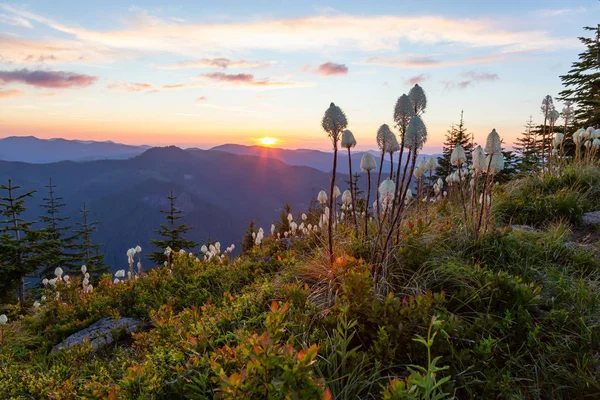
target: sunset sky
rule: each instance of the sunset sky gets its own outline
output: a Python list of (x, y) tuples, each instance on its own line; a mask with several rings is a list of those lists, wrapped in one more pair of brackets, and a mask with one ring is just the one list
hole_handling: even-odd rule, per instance
[(263, 136), (278, 138), (277, 147), (327, 149), (331, 147), (319, 123), (331, 100), (344, 110), (361, 149), (375, 148), (375, 133), (382, 122), (392, 126), (393, 107), (397, 98), (418, 82), (428, 94), (428, 107), (424, 117), (430, 133), (424, 152), (439, 152), (445, 132), (464, 108), (466, 125), (480, 143), (493, 127), (510, 145), (530, 115), (540, 122), (540, 104), (545, 94), (556, 96), (561, 87), (559, 75), (565, 73), (582, 49), (577, 37), (585, 34), (582, 27), (599, 23), (600, 4), (597, 0), (543, 1), (343, 1), (326, 3), (299, 1), (146, 1), (129, 5), (121, 1), (84, 2), (59, 0), (0, 4), (0, 137), (32, 135), (42, 138), (62, 137), (70, 139), (111, 140), (124, 143), (208, 148), (223, 143), (255, 144)]

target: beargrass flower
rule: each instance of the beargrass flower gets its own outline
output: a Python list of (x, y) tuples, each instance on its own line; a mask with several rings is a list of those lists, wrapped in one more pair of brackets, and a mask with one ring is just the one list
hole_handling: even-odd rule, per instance
[(486, 168), (486, 158), (483, 150), (481, 146), (478, 146), (474, 149), (473, 154), (473, 166), (475, 170), (480, 172), (485, 170)]
[(394, 120), (397, 126), (400, 130), (402, 134), (404, 134), (412, 117), (415, 115), (415, 107), (412, 101), (408, 95), (404, 94), (399, 97), (396, 103), (394, 110)]
[(349, 149), (355, 147), (357, 143), (355, 138), (353, 134), (350, 130), (347, 129), (342, 133), (341, 146), (342, 147)]
[(87, 273), (87, 269), (86, 265), (82, 265), (81, 268), (82, 275), (86, 276), (84, 275)]
[(405, 137), (405, 143), (409, 149), (413, 151), (420, 150), (427, 139), (427, 130), (425, 125), (420, 117), (416, 114), (411, 120), (408, 126)]
[(451, 154), (451, 164), (454, 165), (461, 166), (467, 160), (465, 151), (463, 147), (459, 144), (457, 144), (453, 150)]
[(414, 107), (414, 112), (418, 115), (422, 114), (425, 110), (427, 105), (427, 99), (424, 91), (420, 85), (417, 84), (409, 91), (408, 96), (412, 102)]
[(437, 167), (437, 162), (435, 158), (436, 157), (430, 157), (427, 161), (427, 170), (432, 173), (434, 172)]
[(352, 200), (352, 195), (350, 191), (349, 190), (345, 190), (342, 195), (342, 202), (347, 206), (351, 204)]
[(366, 153), (362, 155), (360, 166), (361, 170), (366, 171), (371, 171), (377, 168), (375, 159), (372, 154), (368, 153)]
[(339, 197), (341, 193), (339, 188), (338, 186), (334, 186), (333, 195), (334, 199), (335, 198)]
[(120, 269), (122, 270), (118, 270), (115, 274), (115, 277), (118, 278), (124, 278), (125, 276), (125, 271), (124, 269)]
[(3, 315), (0, 315), (0, 325), (3, 325), (7, 324), (8, 320), (7, 316), (5, 314), (1, 314)]
[(498, 134), (494, 128), (487, 137), (486, 141), (485, 152), (487, 154), (493, 154), (501, 152), (501, 140)]
[(42, 285), (43, 283), (44, 287), (48, 287), (47, 286), (49, 282), (50, 281), (46, 278), (45, 277), (42, 281)]
[(328, 200), (328, 196), (326, 192), (323, 190), (321, 190), (318, 195), (317, 199), (321, 205), (326, 204)]
[(58, 267), (59, 268), (56, 268), (54, 273), (56, 277), (60, 279), (62, 277), (63, 273), (63, 272), (62, 268)]

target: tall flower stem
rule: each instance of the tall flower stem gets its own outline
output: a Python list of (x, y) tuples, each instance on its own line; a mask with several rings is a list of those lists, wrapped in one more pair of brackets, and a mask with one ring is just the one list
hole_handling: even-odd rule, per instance
[(465, 227), (467, 227), (468, 221), (468, 216), (466, 207), (466, 203), (463, 188), (462, 175), (461, 171), (462, 163), (458, 163), (457, 165), (459, 178), (459, 183), (458, 181), (461, 200), (465, 222)]
[(359, 234), (357, 218), (356, 211), (355, 191), (353, 181), (352, 167), (351, 154), (350, 147), (348, 147), (349, 172), (350, 176), (350, 188), (352, 203), (352, 213), (354, 217), (354, 222), (357, 239)]
[(334, 191), (336, 174), (337, 166), (337, 156), (338, 150), (337, 145), (337, 141), (334, 141), (334, 154), (332, 175), (330, 188), (329, 207), (328, 237), (329, 247), (330, 265), (333, 267), (335, 259), (333, 249), (333, 241), (332, 228), (333, 230), (334, 206), (335, 203), (334, 198)]
[(483, 187), (481, 197), (482, 195), (482, 202), (478, 217), (478, 222), (476, 228), (476, 233), (480, 233), (479, 232), (481, 225), (484, 209), (486, 192), (486, 188), (489, 180), (489, 174), (491, 167), (491, 156), (489, 161), (488, 159), (488, 162), (485, 179)]
[(380, 185), (382, 171), (384, 160), (385, 152), (382, 151), (381, 156), (379, 169), (376, 188), (377, 188), (376, 192), (377, 212), (377, 217), (379, 227), (381, 225), (380, 218), (380, 204), (379, 193), (378, 189)]
[(366, 240), (368, 233), (369, 206), (371, 187), (371, 174), (370, 170), (367, 170), (368, 187), (366, 200), (365, 211), (365, 217), (364, 236)]

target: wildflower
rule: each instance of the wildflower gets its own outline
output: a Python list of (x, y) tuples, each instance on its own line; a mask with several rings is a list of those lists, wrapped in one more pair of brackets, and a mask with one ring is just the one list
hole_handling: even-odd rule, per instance
[(120, 278), (124, 278), (125, 276), (125, 271), (124, 269), (120, 269), (122, 270), (118, 270), (115, 274), (115, 277)]
[(180, 255), (185, 255), (186, 253), (187, 252), (183, 249), (180, 249), (179, 252)]
[(276, 228), (274, 224), (272, 224), (271, 227), (270, 231), (272, 236), (273, 236)]
[(408, 148), (413, 151), (420, 150), (427, 139), (427, 132), (426, 127), (421, 118), (416, 114), (411, 120), (408, 126), (405, 137), (405, 142)]
[(350, 191), (349, 190), (345, 190), (342, 195), (342, 201), (347, 207), (352, 201), (352, 195)]
[(3, 315), (0, 315), (0, 325), (3, 325), (7, 324), (8, 320), (7, 316), (5, 314), (1, 314)]
[(437, 166), (437, 163), (435, 158), (434, 157), (430, 157), (427, 161), (427, 170), (432, 173), (433, 173)]
[(301, 217), (302, 220), (305, 221), (306, 221), (308, 217), (307, 216), (304, 212)]
[(43, 287), (47, 287), (49, 282), (47, 278), (44, 278), (42, 281), (42, 284), (45, 286)]
[(63, 273), (63, 272), (62, 268), (59, 267), (55, 269), (55, 276), (60, 279), (62, 277)]
[(291, 213), (289, 213), (287, 217), (287, 219), (290, 223), (293, 219), (293, 217)]
[(82, 283), (84, 287), (88, 285), (89, 284), (89, 280), (86, 278), (84, 278), (82, 282)]
[(126, 254), (128, 258), (130, 264), (131, 263), (133, 262), (133, 258), (136, 252), (134, 248), (129, 248)]
[(400, 129), (401, 133), (404, 134), (411, 119), (415, 113), (415, 108), (413, 103), (409, 96), (405, 94), (399, 97), (396, 103), (394, 110), (394, 121), (396, 122), (396, 126)]
[(395, 191), (395, 183), (390, 179), (388, 178), (382, 182), (379, 187), (379, 191), (380, 199), (382, 205), (389, 205), (393, 199)]
[(83, 276), (88, 279), (90, 278), (90, 274), (88, 273), (87, 273)]
[(41, 299), (42, 301), (46, 301), (46, 296), (44, 295), (40, 297), (42, 298)]
[(168, 257), (171, 254), (172, 250), (170, 247), (167, 247), (164, 252), (164, 255)]
[(335, 198), (339, 197), (341, 193), (339, 188), (338, 186), (334, 186), (333, 195), (334, 199)]
[(412, 102), (414, 107), (414, 112), (418, 115), (422, 114), (425, 110), (427, 105), (427, 99), (424, 91), (420, 85), (417, 84), (409, 91), (408, 96)]
[(487, 162), (489, 163), (490, 167), (490, 171), (491, 173), (495, 173), (499, 172), (504, 169), (504, 158), (503, 154), (501, 152), (490, 155), (488, 155)]
[(54, 278), (52, 279), (51, 279), (47, 282), (51, 285), (49, 286), (55, 287), (56, 285), (57, 279), (59, 278)]
[(202, 253), (206, 253), (208, 250), (207, 246), (205, 245), (203, 245), (200, 250), (201, 250)]
[(139, 245), (135, 247), (135, 252), (139, 254), (140, 252), (141, 254), (142, 249)]
[(85, 289), (85, 293), (92, 293), (94, 288), (93, 285), (89, 284), (91, 285), (88, 285)]
[(498, 134), (495, 129), (493, 129), (488, 136), (486, 140), (485, 153), (488, 154), (493, 154), (501, 152), (501, 140)]
[(37, 301), (36, 300), (33, 304), (34, 309), (35, 308), (39, 308), (41, 304)]
[(596, 148), (600, 147), (600, 139), (598, 138), (597, 138), (593, 140), (592, 145), (595, 149)]
[(478, 146), (474, 149), (473, 154), (473, 166), (476, 171), (484, 171), (486, 168), (486, 160), (484, 152), (481, 146)]
[(361, 170), (366, 171), (371, 171), (375, 169), (376, 169), (376, 163), (375, 159), (372, 154), (368, 153), (366, 153), (362, 156), (360, 166)]
[(328, 199), (327, 193), (323, 190), (321, 190), (318, 195), (317, 200), (318, 200), (321, 205), (322, 203), (322, 205), (327, 203)]
[(81, 268), (82, 275), (86, 276), (84, 275), (87, 273), (87, 269), (86, 265), (82, 265)]
[(451, 164), (454, 165), (461, 166), (467, 160), (464, 148), (459, 144), (457, 144), (453, 150), (451, 154)]
[(68, 275), (64, 275), (63, 279), (65, 283), (67, 283), (68, 284), (70, 280), (70, 277)]
[(355, 138), (352, 132), (351, 131), (346, 129), (342, 134), (341, 144), (341, 148), (342, 147), (349, 149), (355, 147), (357, 143)]
[(113, 282), (115, 285), (119, 284), (120, 282), (121, 281), (117, 278), (115, 278)]

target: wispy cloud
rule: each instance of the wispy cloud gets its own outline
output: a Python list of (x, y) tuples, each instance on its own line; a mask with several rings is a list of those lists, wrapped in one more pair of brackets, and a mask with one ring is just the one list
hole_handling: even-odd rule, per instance
[(414, 86), (415, 84), (420, 83), (428, 79), (430, 75), (426, 74), (420, 74), (409, 78), (405, 80), (406, 85)]
[(396, 16), (382, 15), (360, 16), (339, 14), (331, 15), (320, 15), (298, 18), (256, 19), (245, 22), (217, 23), (181, 23), (140, 12), (127, 18), (123, 29), (95, 30), (62, 23), (31, 12), (0, 4), (0, 9), (25, 19), (44, 24), (55, 30), (71, 36), (84, 44), (115, 50), (132, 50), (146, 53), (159, 51), (172, 53), (193, 54), (211, 52), (259, 50), (278, 50), (286, 52), (332, 49), (360, 50), (372, 52), (397, 51), (399, 41), (422, 44), (460, 45), (466, 47), (483, 47), (494, 46), (506, 51), (536, 50), (545, 51), (578, 46), (576, 38), (559, 38), (551, 36), (546, 31), (529, 29), (523, 30), (509, 29), (492, 19), (481, 18), (465, 19), (436, 16)]
[(94, 76), (70, 72), (20, 69), (11, 71), (0, 71), (0, 83), (21, 83), (37, 87), (52, 88), (59, 88), (82, 87), (88, 86), (94, 83), (98, 78)]
[(236, 60), (231, 60), (227, 58), (206, 58), (198, 60), (181, 62), (170, 65), (155, 65), (156, 68), (169, 70), (176, 69), (201, 68), (218, 68), (222, 69), (233, 68), (262, 68), (274, 64), (274, 61), (258, 61)]
[(24, 96), (26, 93), (23, 91), (16, 89), (5, 89), (7, 90), (0, 89), (0, 99), (1, 99)]
[(282, 88), (289, 87), (302, 87), (311, 86), (311, 83), (280, 81), (276, 81), (268, 78), (256, 79), (253, 74), (242, 73), (236, 74), (228, 74), (221, 72), (209, 73), (201, 74), (199, 78), (204, 79), (221, 84), (235, 86), (246, 86), (263, 88), (270, 87), (278, 87)]
[(572, 8), (550, 9), (543, 9), (536, 12), (537, 15), (543, 17), (550, 17), (563, 16), (569, 14), (579, 14), (585, 12), (587, 8), (581, 7)]
[(443, 81), (445, 89), (465, 89), (468, 87), (470, 87), (479, 82), (488, 81), (494, 81), (499, 79), (498, 75), (494, 73), (479, 72), (473, 71), (468, 71), (461, 74), (461, 79), (457, 81)]
[(346, 75), (348, 72), (348, 67), (343, 64), (339, 64), (331, 62), (326, 63), (322, 64), (317, 68), (318, 73), (325, 76), (340, 75)]
[(201, 96), (199, 97), (194, 101), (198, 102), (202, 102), (207, 101), (207, 97), (205, 96)]
[(9, 16), (4, 14), (0, 14), (0, 23), (3, 23), (8, 24), (14, 26), (24, 27), (29, 28), (33, 28), (32, 24), (26, 19), (19, 16)]
[(59, 93), (57, 92), (47, 92), (45, 93), (40, 93), (36, 94), (36, 97), (41, 98), (47, 98), (56, 96)]
[(112, 90), (116, 91), (125, 92), (156, 92), (158, 91), (152, 84), (146, 83), (118, 82), (115, 82), (108, 85), (107, 87)]
[(523, 58), (531, 55), (535, 51), (525, 50), (521, 51), (499, 52), (493, 52), (483, 56), (469, 57), (461, 59), (451, 59), (441, 60), (438, 56), (428, 55), (414, 55), (408, 54), (396, 57), (372, 57), (358, 63), (360, 64), (383, 66), (401, 68), (438, 68), (474, 64), (481, 64), (505, 62), (512, 61), (518, 58)]

